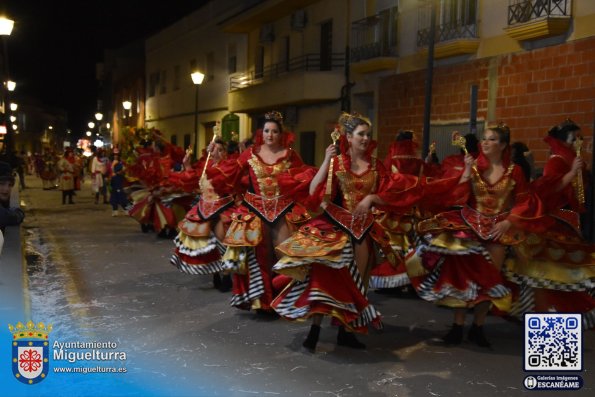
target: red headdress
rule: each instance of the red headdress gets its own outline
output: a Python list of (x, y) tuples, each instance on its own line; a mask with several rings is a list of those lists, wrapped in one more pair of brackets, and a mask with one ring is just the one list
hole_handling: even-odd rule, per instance
[(571, 165), (573, 161), (576, 156), (576, 152), (572, 148), (568, 146), (562, 141), (550, 135), (549, 135), (544, 138), (544, 140), (550, 147), (552, 154), (557, 155), (562, 157)]

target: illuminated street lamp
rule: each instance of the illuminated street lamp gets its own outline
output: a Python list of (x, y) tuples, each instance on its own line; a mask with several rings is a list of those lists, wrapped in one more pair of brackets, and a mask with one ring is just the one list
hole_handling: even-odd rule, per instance
[(95, 127), (95, 123), (91, 121), (92, 122), (88, 122), (88, 124), (87, 124), (90, 129), (93, 129)]
[(18, 107), (18, 104), (14, 103), (10, 103), (10, 110), (13, 111), (17, 111)]
[(5, 36), (9, 36), (11, 33), (13, 29), (14, 25), (14, 21), (9, 19), (5, 17), (0, 17), (0, 35)]
[(192, 81), (196, 88), (195, 93), (195, 108), (194, 131), (194, 152), (197, 157), (198, 155), (198, 109), (199, 87), (203, 82), (205, 75), (198, 71), (194, 71), (191, 75)]
[(11, 92), (15, 90), (16, 86), (16, 82), (10, 80), (6, 82), (6, 86), (8, 90), (9, 91)]
[[(2, 71), (3, 75), (1, 81), (7, 81), (10, 75), (8, 58), (7, 37), (10, 36), (14, 26), (14, 21), (3, 16), (0, 19), (0, 36), (2, 36), (3, 46), (3, 55), (2, 59), (3, 67)], [(6, 131), (6, 141), (3, 147), (3, 152), (12, 152), (13, 148), (13, 138), (10, 130), (11, 124), (6, 122), (7, 113), (5, 107), (7, 102), (9, 104), (9, 90), (7, 84), (6, 89), (2, 89), (2, 102), (4, 110), (4, 117), (2, 121), (5, 125)]]
[[(125, 111), (124, 114), (124, 118), (127, 119), (129, 118), (130, 116), (130, 111), (132, 106), (132, 102), (127, 100), (128, 101), (123, 101), (122, 104)], [(125, 125), (128, 126), (129, 125), (128, 120), (126, 120), (126, 121)]]

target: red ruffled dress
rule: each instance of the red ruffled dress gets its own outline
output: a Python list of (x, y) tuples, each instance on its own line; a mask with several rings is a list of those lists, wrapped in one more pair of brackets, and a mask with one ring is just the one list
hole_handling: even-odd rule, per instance
[(174, 231), (178, 223), (189, 209), (194, 195), (185, 192), (183, 188), (177, 185), (170, 180), (171, 169), (174, 161), (170, 155), (164, 156), (150, 148), (137, 148), (138, 155), (135, 162), (127, 165), (127, 176), (139, 181), (140, 188), (131, 193), (132, 206), (127, 213), (143, 225), (152, 224), (156, 232), (168, 227)]
[(487, 161), (481, 154), (475, 167), (473, 167), (470, 182), (459, 185), (451, 191), (448, 200), (452, 203), (458, 202), (464, 204), (460, 209), (442, 212), (429, 219), (419, 222), (417, 228), (421, 241), (414, 255), (408, 257), (406, 263), (411, 282), (421, 298), (442, 305), (458, 308), (472, 307), (484, 301), (492, 301), (500, 311), (508, 311), (510, 307), (510, 292), (502, 273), (493, 263), (489, 253), (484, 245), (492, 241), (489, 233), (495, 224), (505, 219), (512, 221), (512, 227), (497, 242), (504, 245), (513, 246), (525, 240), (525, 230), (540, 230), (544, 227), (542, 221), (542, 205), (538, 198), (529, 192), (529, 187), (520, 168), (505, 161), (506, 170), (501, 178), (492, 185), (482, 178), (482, 172), (487, 166)]
[[(549, 226), (545, 232), (530, 234), (526, 240), (515, 248), (516, 260), (506, 261), (505, 270), (507, 279), (514, 283), (515, 294), (511, 314), (519, 317), (528, 312), (563, 312), (582, 313), (585, 329), (595, 328), (595, 300), (593, 296), (595, 285), (595, 246), (581, 239), (578, 213), (584, 209), (577, 199), (577, 191), (572, 183), (560, 191), (555, 188), (560, 185), (564, 175), (570, 171), (576, 155), (574, 151), (555, 138), (547, 137), (546, 141), (551, 147), (551, 156), (545, 166), (543, 176), (533, 182), (532, 186), (545, 205)], [(588, 189), (588, 181), (584, 177), (582, 186)]]
[[(274, 299), (272, 306), (279, 315), (289, 320), (303, 320), (315, 314), (330, 315), (349, 330), (363, 333), (367, 332), (368, 325), (381, 326), (380, 315), (366, 298), (367, 284), (365, 275), (360, 274), (354, 260), (353, 241), (366, 241), (370, 246), (369, 252), (373, 255), (379, 253), (374, 262), (399, 260), (391, 248), (388, 236), (371, 213), (363, 222), (353, 218), (351, 213), (359, 202), (368, 194), (375, 193), (387, 202), (396, 200), (397, 196), (406, 194), (402, 175), (396, 182), (391, 180), (381, 162), (372, 157), (369, 168), (360, 175), (350, 171), (351, 160), (348, 156), (340, 155), (332, 159), (333, 171), (331, 201), (325, 209), (324, 213), (302, 226), (287, 240), (275, 248), (285, 255), (273, 268), (275, 272), (292, 277), (293, 281)], [(317, 190), (318, 202), (321, 200), (326, 182), (322, 182)], [(372, 250), (372, 244), (378, 248)]]
[[(384, 162), (385, 167), (397, 178), (401, 175), (408, 175), (414, 178), (408, 178), (407, 187), (410, 191), (408, 200), (410, 205), (393, 206), (389, 211), (384, 211), (378, 214), (377, 221), (384, 229), (390, 238), (390, 244), (394, 252), (401, 257), (405, 257), (408, 253), (414, 249), (415, 233), (414, 225), (422, 215), (419, 201), (424, 195), (422, 189), (429, 177), (433, 177), (439, 168), (431, 164), (427, 164), (417, 156), (418, 144), (410, 140), (394, 141), (389, 148), (389, 152)], [(373, 269), (370, 276), (370, 288), (391, 288), (400, 287), (410, 284), (406, 269), (402, 259), (394, 265), (388, 262), (383, 263)], [(414, 203), (410, 201), (414, 196), (418, 197)], [(426, 188), (434, 190), (431, 185)]]
[(297, 224), (307, 221), (310, 217), (304, 207), (295, 204), (307, 196), (308, 186), (315, 172), (313, 168), (305, 165), (294, 150), (288, 148), (285, 156), (279, 159), (273, 164), (267, 164), (258, 156), (257, 147), (253, 146), (243, 152), (237, 159), (224, 161), (207, 170), (207, 176), (217, 194), (223, 196), (238, 192), (242, 193), (243, 203), (235, 208), (231, 216), (231, 222), (223, 242), (227, 247), (223, 260), (223, 269), (233, 273), (233, 285), (231, 305), (245, 310), (256, 309), (269, 310), (274, 291), (271, 269), (275, 261), (270, 227), (277, 222), (286, 222), (292, 231)]
[[(229, 226), (235, 203), (234, 194), (229, 194), (222, 197), (217, 194), (207, 178), (200, 179), (206, 160), (196, 162), (196, 166), (177, 175), (179, 185), (184, 186), (188, 189), (200, 186), (200, 194), (197, 202), (186, 214), (183, 220), (178, 223), (178, 234), (174, 240), (175, 248), (174, 252), (170, 259), (170, 263), (178, 268), (181, 272), (189, 274), (214, 274), (224, 270), (222, 257), (226, 249), (222, 242), (215, 236), (214, 229), (217, 222), (221, 220), (225, 231)], [(215, 163), (209, 160), (209, 167), (213, 167)]]

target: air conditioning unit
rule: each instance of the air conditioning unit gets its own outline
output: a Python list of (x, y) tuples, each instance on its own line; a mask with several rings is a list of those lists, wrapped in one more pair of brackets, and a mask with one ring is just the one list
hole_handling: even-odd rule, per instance
[(291, 15), (291, 29), (293, 30), (300, 31), (304, 29), (307, 23), (307, 15), (305, 10), (298, 10)]
[(273, 42), (275, 38), (274, 33), (274, 29), (273, 24), (266, 24), (261, 27), (260, 31), (259, 42), (262, 43), (268, 43)]

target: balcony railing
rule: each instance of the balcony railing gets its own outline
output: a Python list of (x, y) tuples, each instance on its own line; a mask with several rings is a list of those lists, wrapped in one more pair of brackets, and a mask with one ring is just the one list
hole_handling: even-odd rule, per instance
[(351, 61), (356, 62), (378, 57), (392, 57), (397, 56), (397, 25), (396, 23), (397, 7), (385, 10), (376, 15), (359, 20), (352, 23), (352, 40)]
[[(451, 40), (466, 39), (471, 39), (478, 38), (477, 23), (463, 25), (461, 24), (444, 24), (437, 27), (436, 32), (435, 43), (443, 42)], [(418, 30), (417, 37), (417, 47), (425, 47), (429, 45), (430, 33), (430, 28)]]
[(230, 76), (230, 91), (244, 88), (277, 78), (286, 74), (301, 71), (328, 71), (343, 68), (345, 64), (345, 53), (332, 53), (330, 57), (321, 57), (321, 54), (307, 54), (291, 59), (287, 62), (281, 62), (267, 66), (261, 70), (253, 71), (246, 73), (238, 73)]
[(571, 0), (512, 0), (508, 8), (508, 26), (513, 25), (543, 18), (552, 17), (571, 17)]

